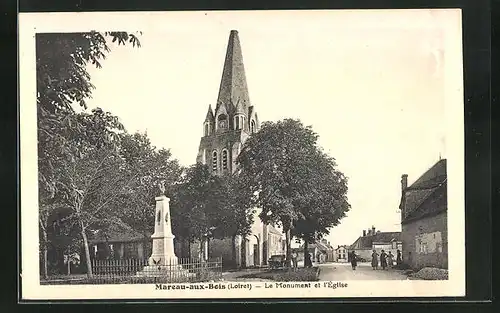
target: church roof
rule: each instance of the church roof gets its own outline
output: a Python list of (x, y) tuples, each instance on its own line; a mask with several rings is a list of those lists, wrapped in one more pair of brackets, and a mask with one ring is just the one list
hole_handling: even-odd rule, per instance
[(214, 117), (214, 115), (211, 105), (209, 105), (208, 111), (206, 117), (206, 119), (204, 120), (208, 121), (212, 121)]
[(245, 107), (248, 107), (250, 103), (246, 79), (240, 42), (237, 30), (231, 30), (228, 42), (226, 54), (221, 81), (217, 102), (217, 110), (221, 103), (228, 105), (229, 104), (236, 105), (240, 100)]

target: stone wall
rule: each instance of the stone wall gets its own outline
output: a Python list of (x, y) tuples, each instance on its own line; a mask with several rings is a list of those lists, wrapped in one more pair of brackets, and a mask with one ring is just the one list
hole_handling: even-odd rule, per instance
[(416, 269), (422, 268), (427, 266), (431, 267), (448, 268), (448, 263), (447, 224), (447, 213), (444, 212), (437, 215), (406, 223), (402, 225), (403, 257), (403, 262)]

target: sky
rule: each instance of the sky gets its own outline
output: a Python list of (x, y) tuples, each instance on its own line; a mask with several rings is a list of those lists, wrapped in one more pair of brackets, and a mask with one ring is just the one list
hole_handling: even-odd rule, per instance
[(352, 208), (338, 226), (327, 237), (333, 245), (352, 244), (366, 228), (373, 226), (382, 231), (400, 231), (400, 216), (398, 212), (402, 173), (408, 174), (410, 184), (441, 158), (446, 158), (445, 100), (445, 63), (451, 52), (444, 23), (448, 17), (447, 11), (346, 11), (330, 13), (312, 12), (303, 14), (280, 12), (254, 14), (246, 12), (228, 14), (221, 12), (153, 15), (144, 19), (140, 48), (111, 46), (111, 50), (101, 69), (89, 68), (92, 83), (96, 88), (89, 102), (90, 108), (99, 107), (118, 116), (129, 131), (146, 131), (154, 146), (168, 148), (182, 165), (195, 163), (204, 120), (209, 104), (215, 105), (218, 93), (229, 32), (238, 29), (251, 102), (255, 107), (261, 121), (275, 121), (286, 118), (298, 118), (320, 135), (319, 144), (336, 160), (338, 167), (348, 178), (348, 200)]

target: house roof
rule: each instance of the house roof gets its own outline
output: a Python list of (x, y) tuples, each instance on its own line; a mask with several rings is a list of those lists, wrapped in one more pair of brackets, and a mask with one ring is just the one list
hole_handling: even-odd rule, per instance
[(149, 238), (148, 234), (143, 234), (135, 230), (128, 225), (122, 222), (114, 226), (112, 229), (100, 230), (97, 231), (92, 234), (89, 239), (89, 243), (94, 244), (105, 242), (111, 243), (122, 242), (129, 242), (140, 241)]
[(335, 250), (339, 250), (341, 248), (347, 249), (350, 248), (346, 245), (341, 245), (336, 248), (335, 249)]
[(401, 241), (401, 232), (378, 232), (373, 235), (360, 236), (350, 247), (351, 250), (358, 249), (371, 249), (374, 242), (381, 243), (389, 243), (393, 241)]
[(402, 220), (402, 223), (420, 218), (443, 211), (447, 209), (447, 184), (446, 163), (446, 159), (441, 159), (410, 186), (403, 191), (403, 195), (401, 201), (401, 208), (404, 213)]
[[(308, 244), (308, 249), (314, 249), (316, 248), (321, 251), (333, 250), (333, 248), (320, 242), (315, 242), (317, 243)], [(304, 249), (304, 244), (302, 244), (300, 248), (300, 249)]]

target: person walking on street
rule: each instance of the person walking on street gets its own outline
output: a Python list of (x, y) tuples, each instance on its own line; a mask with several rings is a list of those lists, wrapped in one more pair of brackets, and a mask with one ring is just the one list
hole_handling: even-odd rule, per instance
[(357, 254), (356, 256), (355, 251), (352, 251), (351, 254), (350, 259), (353, 271), (354, 270), (356, 270), (357, 264)]
[(387, 267), (387, 255), (384, 250), (381, 250), (380, 259), (381, 266), (384, 271)]
[(376, 270), (378, 267), (378, 255), (376, 251), (377, 250), (373, 250), (372, 257), (371, 265), (372, 265), (373, 270)]
[(394, 256), (390, 250), (387, 257), (387, 260), (388, 268), (392, 268), (394, 264)]
[(398, 248), (397, 252), (396, 261), (397, 266), (399, 267), (402, 263), (401, 251)]
[(312, 267), (312, 265), (311, 254), (309, 253), (305, 253), (304, 266), (308, 268)]
[(297, 255), (296, 251), (292, 251), (292, 256), (291, 254), (293, 267), (295, 270), (297, 267)]

